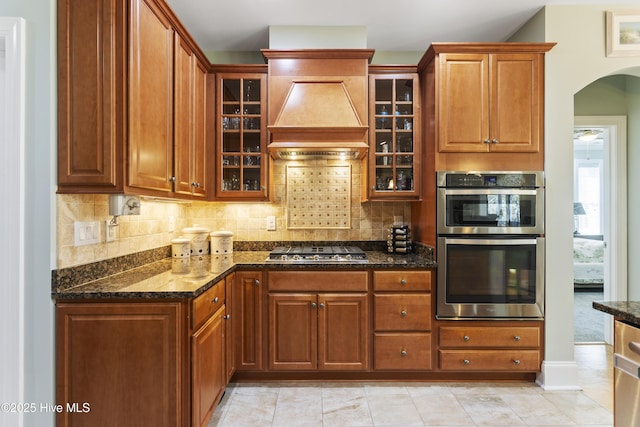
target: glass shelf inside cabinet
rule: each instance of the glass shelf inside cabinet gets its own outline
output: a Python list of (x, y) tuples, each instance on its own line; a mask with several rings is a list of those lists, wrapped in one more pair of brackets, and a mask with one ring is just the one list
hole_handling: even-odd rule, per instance
[(414, 132), (413, 79), (395, 78), (386, 78), (382, 77), (375, 80), (375, 137), (375, 149), (374, 156), (375, 182), (373, 188), (375, 192), (390, 193), (414, 191)]
[(222, 91), (222, 103), (221, 126), (222, 130), (221, 147), (222, 177), (221, 190), (225, 192), (241, 192), (262, 191), (264, 186), (262, 170), (263, 156), (264, 151), (262, 133), (262, 110), (261, 95), (262, 87), (260, 79), (232, 78), (223, 78), (221, 83)]

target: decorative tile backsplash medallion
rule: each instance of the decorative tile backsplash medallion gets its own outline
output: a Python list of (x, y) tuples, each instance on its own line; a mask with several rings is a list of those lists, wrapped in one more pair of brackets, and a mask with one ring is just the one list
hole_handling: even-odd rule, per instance
[(350, 229), (351, 195), (351, 166), (289, 166), (287, 167), (286, 186), (286, 197), (287, 229)]

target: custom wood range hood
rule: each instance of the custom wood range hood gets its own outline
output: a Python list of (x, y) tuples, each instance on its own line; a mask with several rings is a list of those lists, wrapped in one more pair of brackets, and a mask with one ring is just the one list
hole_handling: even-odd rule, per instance
[(368, 148), (368, 65), (374, 53), (372, 49), (328, 49), (272, 50), (261, 50), (268, 63), (268, 83), (269, 101), (268, 108), (269, 152), (273, 158), (345, 157), (359, 159), (366, 155)]

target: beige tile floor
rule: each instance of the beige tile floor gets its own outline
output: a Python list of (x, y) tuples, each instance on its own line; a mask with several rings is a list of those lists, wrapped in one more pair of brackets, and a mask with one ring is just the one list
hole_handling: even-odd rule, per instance
[(546, 391), (532, 383), (386, 383), (382, 382), (360, 383), (264, 384), (230, 384), (224, 397), (209, 422), (209, 427), (264, 426), (338, 426), (343, 427), (366, 426), (423, 426), (442, 427), (465, 426), (506, 427), (521, 426), (587, 426), (592, 427), (613, 426), (611, 346), (603, 345), (576, 345), (575, 352), (579, 370), (580, 391)]

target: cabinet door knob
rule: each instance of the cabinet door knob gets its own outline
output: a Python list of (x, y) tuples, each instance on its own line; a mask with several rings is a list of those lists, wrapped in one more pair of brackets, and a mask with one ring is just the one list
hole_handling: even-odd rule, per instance
[(256, 279), (254, 279), (254, 284), (255, 286), (259, 286), (260, 284), (260, 280)]
[(406, 278), (405, 280), (404, 278), (400, 280), (400, 284), (402, 285), (406, 285), (407, 283)]
[(520, 365), (521, 361), (518, 359), (514, 359), (516, 360), (513, 360), (514, 365)]
[(317, 306), (318, 305), (314, 302), (312, 302), (311, 305), (312, 308), (316, 308)]
[(173, 176), (169, 178), (169, 181), (173, 183), (175, 183), (177, 180), (175, 176)]
[(403, 309), (402, 311), (401, 309), (401, 314), (400, 312), (401, 317), (406, 317), (407, 315), (407, 311)]
[(225, 315), (224, 314), (223, 319), (228, 320), (231, 318), (231, 315)]
[(404, 349), (402, 349), (400, 353), (401, 357), (406, 357), (407, 355), (407, 351)]
[(219, 301), (219, 297), (214, 297), (211, 302), (216, 303)]
[(515, 337), (514, 335), (514, 341), (519, 342), (521, 339), (521, 337), (516, 335)]
[(466, 342), (470, 341), (470, 337), (466, 335), (463, 337), (464, 342), (465, 341)]
[(464, 365), (468, 365), (470, 364), (470, 360), (466, 359), (464, 359), (463, 362)]
[(320, 308), (324, 308), (325, 307), (325, 303), (320, 303), (319, 306)]
[(491, 143), (494, 144), (498, 144), (499, 142), (499, 140), (495, 138), (491, 140)]
[(483, 140), (483, 143), (488, 144), (492, 143), (491, 142), (490, 139), (486, 138), (488, 139)]

